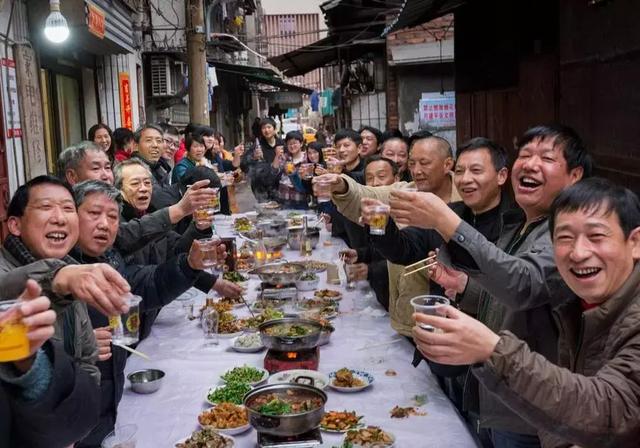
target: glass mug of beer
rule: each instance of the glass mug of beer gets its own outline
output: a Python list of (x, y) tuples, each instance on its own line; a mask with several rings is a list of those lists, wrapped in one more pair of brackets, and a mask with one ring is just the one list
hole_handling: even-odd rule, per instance
[(369, 221), (370, 234), (375, 235), (385, 235), (385, 232), (389, 217), (390, 209), (389, 205), (376, 205), (371, 208), (372, 216)]
[(0, 362), (16, 361), (28, 357), (30, 348), (29, 341), (27, 337), (28, 327), (22, 323), (22, 317), (19, 310), (20, 300), (0, 300)]

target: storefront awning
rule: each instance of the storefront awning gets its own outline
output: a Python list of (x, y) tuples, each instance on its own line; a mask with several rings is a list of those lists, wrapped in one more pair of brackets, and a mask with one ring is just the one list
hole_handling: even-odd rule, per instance
[(217, 71), (224, 73), (235, 74), (243, 77), (249, 81), (264, 84), (271, 86), (276, 87), (282, 91), (297, 92), (303, 94), (311, 94), (313, 90), (298, 86), (286, 83), (280, 78), (276, 72), (268, 68), (231, 64), (213, 60), (209, 60), (209, 64), (215, 67)]
[(422, 24), (451, 12), (456, 8), (466, 3), (469, 0), (405, 0), (401, 9), (397, 15), (384, 29), (382, 33), (383, 37), (390, 33), (401, 29), (413, 27)]
[(342, 60), (349, 62), (370, 52), (383, 50), (385, 43), (384, 39), (364, 39), (355, 35), (343, 33), (329, 36), (306, 46), (281, 55), (269, 58), (269, 62), (279, 69), (287, 77), (302, 75), (320, 67)]

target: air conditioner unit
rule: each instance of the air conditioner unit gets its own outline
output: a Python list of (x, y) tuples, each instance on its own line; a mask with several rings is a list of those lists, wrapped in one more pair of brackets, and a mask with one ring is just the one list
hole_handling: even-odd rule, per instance
[(152, 96), (168, 96), (175, 95), (178, 91), (178, 74), (175, 69), (173, 62), (168, 56), (153, 56), (150, 58), (151, 82), (151, 90)]

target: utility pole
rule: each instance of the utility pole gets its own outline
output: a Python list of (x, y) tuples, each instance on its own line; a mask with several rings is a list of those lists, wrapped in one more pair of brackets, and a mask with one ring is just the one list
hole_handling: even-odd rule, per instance
[(185, 0), (186, 10), (187, 44), (188, 69), (189, 79), (188, 91), (190, 120), (195, 123), (206, 125), (210, 123), (208, 109), (208, 94), (206, 72), (207, 65), (206, 58), (206, 40), (204, 22), (204, 9), (203, 0)]

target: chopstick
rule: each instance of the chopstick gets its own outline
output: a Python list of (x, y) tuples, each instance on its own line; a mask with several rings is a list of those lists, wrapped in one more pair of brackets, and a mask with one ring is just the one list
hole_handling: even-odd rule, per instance
[(249, 311), (252, 317), (254, 318), (256, 317), (254, 313), (251, 309), (251, 308), (247, 302), (244, 296), (244, 295), (241, 294), (240, 297), (245, 305)]
[(367, 349), (380, 347), (394, 344), (398, 342), (404, 340), (401, 338), (399, 339), (395, 339), (389, 342), (365, 346), (357, 349), (357, 351), (367, 350)]
[(424, 259), (410, 265), (406, 266), (405, 265), (405, 269), (408, 269), (423, 263), (426, 262), (430, 262), (436, 259), (437, 258), (437, 254), (434, 254)]
[(430, 263), (417, 269), (413, 270), (409, 272), (405, 272), (403, 275), (403, 277), (416, 273), (425, 269), (427, 269), (434, 266), (438, 264), (438, 262), (436, 261), (434, 261)]
[(151, 360), (149, 356), (141, 352), (134, 349), (123, 344), (116, 343), (112, 342), (112, 345), (117, 346), (121, 348), (145, 359), (150, 361)]

